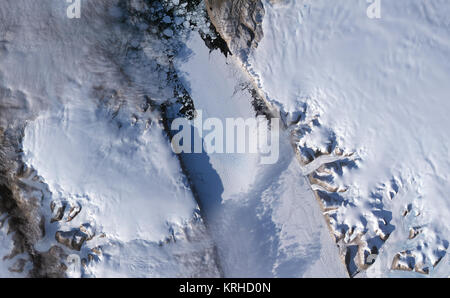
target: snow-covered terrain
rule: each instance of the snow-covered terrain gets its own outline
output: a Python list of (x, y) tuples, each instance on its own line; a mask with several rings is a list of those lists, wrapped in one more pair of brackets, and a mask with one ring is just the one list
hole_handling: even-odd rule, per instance
[(163, 240), (171, 223), (182, 225), (184, 220), (192, 216), (196, 205), (188, 187), (184, 183), (177, 160), (170, 150), (169, 144), (155, 118), (135, 123), (120, 123), (102, 116), (90, 103), (83, 102), (77, 103), (74, 98), (69, 106), (65, 106), (63, 111), (49, 111), (47, 115), (40, 116), (26, 127), (24, 142), (25, 161), (40, 171), (39, 175), (44, 177), (54, 197), (81, 204), (88, 214), (100, 222), (103, 230), (113, 237), (127, 242), (136, 239), (154, 241)]
[[(171, 51), (169, 42), (158, 37), (157, 32), (140, 31), (121, 22), (125, 9), (109, 1), (98, 1), (84, 4), (82, 18), (71, 20), (66, 17), (66, 3), (48, 0), (41, 3), (25, 1), (8, 1), (1, 4), (5, 37), (1, 63), (1, 86), (14, 92), (21, 91), (24, 109), (16, 113), (17, 123), (31, 111), (35, 116), (28, 119), (23, 138), (23, 160), (28, 168), (20, 181), (33, 189), (27, 200), (32, 200), (36, 195), (45, 223), (45, 235), (33, 247), (43, 253), (58, 245), (79, 264), (65, 272), (70, 276), (115, 276), (158, 277), (219, 276), (214, 246), (200, 216), (196, 202), (164, 130), (157, 104), (172, 100), (173, 88), (168, 82), (169, 62), (163, 50)], [(4, 240), (1, 253), (13, 246)], [(11, 266), (6, 259), (1, 272)], [(70, 262), (63, 257), (60, 261), (69, 266)]]
[[(342, 277), (346, 276), (345, 268), (339, 259), (337, 249), (332, 242), (312, 193), (297, 161), (289, 141), (289, 135), (281, 131), (279, 148), (280, 152), (276, 163), (268, 165), (261, 164), (261, 154), (224, 154), (220, 153), (202, 154), (183, 154), (182, 158), (201, 201), (212, 236), (218, 248), (221, 266), (225, 276), (242, 277)], [(186, 44), (193, 54), (187, 59), (178, 59), (175, 65), (180, 75), (188, 86), (197, 110), (202, 112), (203, 119), (213, 117), (219, 119), (224, 123), (226, 118), (254, 118), (256, 113), (251, 103), (252, 97), (250, 91), (241, 87), (250, 84), (233, 58), (226, 59), (218, 50), (210, 53), (198, 35), (194, 35)]]
[[(158, 245), (173, 237), (177, 238), (186, 226), (197, 220), (196, 203), (182, 173), (177, 159), (170, 149), (170, 145), (157, 118), (147, 115), (148, 119), (132, 122), (132, 118), (122, 118), (120, 114), (114, 119), (91, 103), (76, 100), (81, 97), (74, 96), (69, 105), (65, 105), (61, 111), (51, 111), (39, 117), (27, 126), (23, 143), (26, 163), (38, 170), (39, 175), (44, 178), (52, 194), (52, 202), (58, 206), (66, 206), (67, 211), (72, 208), (80, 209), (78, 214), (73, 220), (62, 218), (71, 223), (58, 226), (65, 232), (75, 230), (82, 225), (86, 228), (88, 237), (86, 244), (83, 248), (86, 252), (99, 245), (108, 247), (111, 242), (122, 247), (120, 254), (111, 256), (118, 263), (143, 255), (154, 255), (158, 250)], [(136, 272), (119, 272), (112, 270), (112, 275), (123, 274), (137, 276), (147, 274), (165, 275), (178, 274), (176, 270), (168, 273), (157, 272), (152, 262), (140, 262), (146, 271)], [(48, 232), (48, 239), (43, 240), (42, 249), (50, 249), (43, 246), (50, 243), (54, 233)], [(91, 242), (90, 237), (106, 237), (105, 241), (96, 238)], [(46, 231), (55, 230), (54, 222)], [(123, 107), (118, 114), (125, 113)]]
[[(450, 6), (446, 0), (381, 0), (381, 19), (368, 18), (366, 0), (281, 0), (213, 2), (178, 0), (102, 0), (82, 1), (80, 19), (68, 19), (65, 0), (1, 0), (0, 13), (0, 276), (141, 277), (347, 277), (449, 276), (449, 175), (450, 171), (448, 126), (450, 63)], [(265, 164), (266, 153), (173, 153), (171, 122), (178, 116), (193, 125), (194, 141), (214, 146), (197, 124), (202, 118), (226, 123), (227, 119), (254, 119), (258, 116), (267, 135), (276, 134), (269, 147), (276, 162)], [(248, 142), (258, 139), (258, 132), (248, 129)], [(272, 116), (281, 129), (268, 126)]]
[(450, 189), (449, 136), (447, 129), (450, 125), (448, 114), (450, 107), (450, 64), (448, 59), (450, 52), (449, 1), (381, 1), (381, 19), (369, 19), (366, 13), (369, 4), (365, 1), (280, 1), (275, 4), (265, 1), (266, 14), (263, 23), (264, 38), (247, 63), (247, 67), (270, 102), (274, 103), (286, 115), (285, 120), (294, 134), (302, 164), (315, 163), (307, 172), (339, 245), (350, 271), (354, 273), (367, 267), (367, 258), (370, 253), (380, 256), (368, 274), (377, 276), (398, 275), (391, 268), (417, 271), (435, 276), (447, 276), (450, 271), (449, 261), (441, 260), (448, 248), (450, 236), (448, 221), (450, 202), (448, 196)]

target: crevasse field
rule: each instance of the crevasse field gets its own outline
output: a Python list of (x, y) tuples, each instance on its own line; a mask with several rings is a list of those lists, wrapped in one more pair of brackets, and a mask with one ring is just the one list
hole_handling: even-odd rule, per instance
[[(369, 19), (366, 13), (369, 4), (364, 0), (299, 0), (263, 1), (265, 13), (262, 23), (264, 37), (244, 60), (208, 48), (201, 36), (211, 28), (202, 4), (192, 11), (185, 1), (126, 1), (125, 7), (117, 1), (90, 0), (83, 3), (81, 19), (67, 19), (65, 1), (2, 0), (0, 7), (0, 109), (13, 107), (15, 117), (7, 127), (23, 126), (21, 159), (31, 173), (20, 181), (35, 190), (28, 197), (40, 196), (39, 209), (45, 220), (45, 234), (33, 246), (42, 253), (57, 245), (65, 250), (66, 254), (84, 261), (73, 268), (65, 258), (68, 277), (408, 277), (448, 277), (450, 273), (449, 244), (450, 188), (449, 121), (450, 101), (450, 4), (445, 0), (381, 0), (381, 18)], [(255, 118), (252, 95), (244, 86), (255, 86), (275, 113), (280, 115), (279, 158), (275, 164), (261, 164), (261, 154), (235, 154), (205, 153), (176, 155), (172, 150), (167, 125), (165, 107), (179, 108), (175, 90), (185, 89), (203, 118)], [(0, 277), (26, 276), (34, 265), (25, 252), (0, 261)], [(9, 255), (13, 247), (7, 215), (0, 215), (0, 256)], [(10, 270), (21, 258), (26, 262), (22, 270)], [(162, 21), (165, 29), (151, 27)]]

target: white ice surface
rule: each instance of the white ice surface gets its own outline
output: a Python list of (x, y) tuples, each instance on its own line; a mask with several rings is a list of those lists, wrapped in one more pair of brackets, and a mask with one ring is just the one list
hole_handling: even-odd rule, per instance
[[(166, 84), (164, 68), (160, 73), (155, 69), (165, 63), (162, 43), (156, 38), (148, 41), (136, 31), (133, 36), (116, 18), (117, 11), (112, 1), (83, 2), (82, 19), (67, 19), (65, 1), (53, 0), (39, 1), (17, 0), (1, 2), (2, 46), (0, 50), (0, 87), (23, 95), (17, 113), (18, 120), (33, 115), (26, 127), (23, 145), (24, 159), (28, 166), (32, 166), (47, 184), (51, 193), (45, 195), (41, 211), (46, 217), (46, 236), (35, 247), (43, 252), (56, 243), (55, 230), (68, 231), (79, 228), (81, 224), (89, 224), (96, 237), (84, 244), (80, 252), (65, 249), (67, 253), (79, 254), (84, 259), (99, 244), (102, 248), (102, 254), (89, 263), (84, 276), (100, 276), (168, 277), (202, 275), (198, 267), (200, 263), (212, 270), (206, 274), (215, 274), (214, 261), (204, 253), (213, 247), (202, 223), (196, 219), (197, 205), (180, 167), (157, 115), (140, 111), (144, 93), (159, 103), (173, 96)], [(70, 222), (66, 222), (68, 209), (62, 222), (50, 223), (50, 201), (62, 202), (81, 207), (81, 212)], [(142, 56), (134, 56), (127, 51), (131, 42), (144, 48)], [(1, 235), (1, 253), (12, 247), (8, 236)], [(0, 274), (4, 275), (11, 261), (1, 261)], [(186, 240), (186, 233), (196, 234), (193, 244)], [(179, 242), (166, 244), (166, 239), (176, 236)], [(120, 111), (115, 116), (114, 111), (120, 107)]]
[(168, 236), (171, 223), (181, 225), (192, 217), (196, 204), (191, 192), (186, 185), (177, 160), (171, 149), (161, 126), (154, 122), (149, 129), (144, 130), (145, 124), (141, 122), (132, 127), (130, 122), (119, 129), (117, 124), (95, 110), (95, 105), (84, 101), (78, 103), (75, 96), (69, 105), (65, 106), (63, 111), (53, 111), (39, 117), (27, 126), (23, 143), (25, 154), (25, 161), (36, 169), (45, 180), (54, 196), (70, 200), (78, 200), (90, 217), (98, 223), (100, 229), (114, 239), (119, 239), (126, 242), (136, 239), (159, 242)]
[[(393, 202), (387, 204), (393, 215), (393, 223), (396, 229), (388, 241), (381, 256), (386, 259), (381, 270), (383, 275), (388, 270), (395, 253), (405, 249), (414, 249), (429, 244), (429, 238), (438, 235), (441, 249), (447, 247), (450, 236), (448, 221), (450, 214), (450, 202), (448, 196), (450, 189), (449, 129), (450, 93), (450, 18), (450, 6), (447, 0), (417, 1), (402, 0), (390, 1), (381, 1), (381, 19), (369, 19), (366, 14), (368, 3), (363, 0), (354, 1), (340, 0), (295, 1), (287, 0), (273, 6), (265, 0), (266, 14), (263, 22), (264, 38), (249, 61), (249, 69), (268, 98), (283, 111), (293, 115), (301, 110), (304, 103), (320, 116), (321, 126), (330, 128), (336, 133), (339, 146), (347, 151), (355, 151), (362, 159), (359, 170), (346, 172), (341, 183), (350, 187), (355, 198), (363, 200), (380, 184), (395, 178), (403, 182), (403, 189)], [(407, 241), (409, 227), (414, 224), (400, 216), (409, 203), (419, 207), (421, 215), (414, 223), (425, 226), (431, 231), (418, 241)], [(440, 264), (447, 270), (436, 268), (436, 276), (447, 276), (450, 269), (448, 261)], [(364, 214), (366, 210), (360, 209), (358, 214)]]
[[(226, 277), (290, 277), (313, 276), (319, 277), (346, 276), (345, 267), (340, 261), (336, 247), (332, 241), (317, 204), (296, 159), (287, 135), (283, 132), (280, 138), (280, 158), (274, 165), (261, 165), (259, 154), (184, 154), (183, 159), (201, 200), (211, 234), (218, 248), (221, 264)], [(233, 58), (226, 58), (218, 51), (210, 52), (198, 35), (194, 34), (186, 44), (193, 53), (188, 57), (177, 58), (176, 65), (179, 75), (184, 79), (194, 101), (197, 110), (201, 110), (203, 118), (214, 117), (225, 123), (225, 118), (247, 118), (255, 117), (250, 94), (240, 89), (239, 84), (249, 82)]]

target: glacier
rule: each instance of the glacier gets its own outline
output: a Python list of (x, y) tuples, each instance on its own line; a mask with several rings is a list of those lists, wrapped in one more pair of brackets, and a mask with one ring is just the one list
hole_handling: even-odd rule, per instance
[[(245, 64), (269, 102), (279, 107), (287, 124), (296, 134), (295, 142), (303, 165), (316, 163), (309, 177), (338, 243), (343, 249), (342, 255), (356, 261), (346, 260), (351, 271), (356, 272), (366, 269), (369, 253), (379, 255), (379, 260), (366, 273), (372, 276), (404, 276), (397, 269), (444, 276), (449, 272), (449, 261), (440, 262), (448, 249), (449, 229), (445, 219), (449, 210), (448, 155), (447, 112), (449, 108), (448, 91), (449, 67), (449, 4), (445, 1), (381, 1), (381, 17), (373, 20), (366, 14), (369, 4), (363, 1), (314, 1), (280, 1), (275, 4), (265, 1), (266, 13), (263, 23), (264, 38)], [(338, 161), (317, 161), (327, 155)], [(360, 247), (355, 256), (355, 247)]]

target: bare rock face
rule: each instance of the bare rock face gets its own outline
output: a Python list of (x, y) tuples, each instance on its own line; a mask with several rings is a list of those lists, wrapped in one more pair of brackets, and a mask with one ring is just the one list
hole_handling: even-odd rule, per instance
[(49, 278), (60, 278), (65, 277), (65, 273), (68, 267), (61, 260), (67, 259), (67, 255), (62, 248), (55, 245), (50, 248), (47, 252), (41, 252), (33, 256), (33, 267), (29, 274), (30, 277)]
[[(27, 262), (33, 263), (33, 268), (29, 273), (29, 277), (63, 277), (63, 270), (61, 264), (54, 249), (47, 252), (39, 252), (33, 247), (45, 234), (44, 218), (40, 211), (40, 207), (42, 202), (42, 190), (29, 183), (32, 173), (23, 163), (20, 158), (21, 147), (20, 145), (23, 128), (11, 126), (5, 127), (0, 124), (0, 214), (4, 219), (0, 226), (8, 219), (8, 233), (11, 233), (14, 246), (10, 254), (5, 256), (0, 256), (6, 259), (16, 259), (16, 261), (9, 271), (18, 273), (23, 271)], [(4, 105), (0, 112), (11, 115), (16, 115)], [(2, 97), (0, 97), (0, 101), (4, 102)]]
[(65, 232), (61, 231), (56, 232), (55, 237), (56, 241), (59, 243), (64, 245), (69, 248), (73, 250), (80, 251), (85, 241), (87, 241), (88, 236), (79, 229), (73, 229), (73, 230)]
[(249, 53), (252, 48), (256, 48), (263, 37), (262, 23), (265, 13), (264, 7), (261, 0), (206, 0), (206, 6), (208, 14), (217, 31), (227, 43), (232, 53), (238, 56), (242, 61), (246, 61)]

